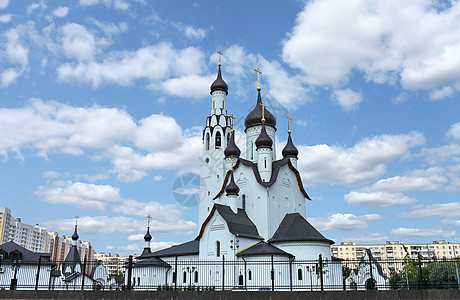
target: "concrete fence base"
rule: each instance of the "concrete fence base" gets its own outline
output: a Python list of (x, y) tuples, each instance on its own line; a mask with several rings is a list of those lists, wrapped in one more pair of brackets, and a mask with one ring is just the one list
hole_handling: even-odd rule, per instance
[(87, 291), (78, 292), (74, 291), (0, 291), (0, 299), (164, 299), (179, 300), (183, 299), (190, 300), (212, 300), (216, 299), (225, 300), (242, 300), (246, 299), (251, 300), (256, 299), (285, 300), (312, 299), (325, 300), (338, 299), (342, 300), (387, 299), (421, 299), (425, 300), (440, 299), (460, 299), (460, 290), (390, 290), (386, 291), (336, 291), (314, 292), (248, 292), (244, 291), (204, 292), (162, 291), (158, 292), (150, 291)]

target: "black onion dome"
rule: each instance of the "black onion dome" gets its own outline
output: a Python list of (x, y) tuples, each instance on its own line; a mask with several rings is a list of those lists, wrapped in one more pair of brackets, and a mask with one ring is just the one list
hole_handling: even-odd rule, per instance
[(226, 188), (226, 192), (227, 196), (232, 195), (236, 195), (237, 197), (239, 192), (239, 188), (236, 184), (234, 180), (233, 171), (231, 174), (230, 182), (227, 186)]
[(152, 239), (152, 237), (149, 231), (149, 227), (147, 227), (147, 232), (144, 237), (144, 239), (146, 242), (150, 242)]
[(72, 236), (72, 240), (76, 241), (77, 239), (78, 241), (79, 237), (77, 231), (77, 225), (75, 225), (75, 229), (73, 234)]
[(255, 144), (257, 148), (264, 147), (270, 147), (273, 145), (273, 141), (272, 140), (268, 135), (265, 128), (265, 124), (263, 122), (261, 132), (257, 139), (256, 138)]
[(233, 156), (234, 157), (239, 157), (241, 153), (240, 149), (237, 146), (235, 142), (234, 131), (232, 134), (231, 132), (231, 137), (229, 142), (227, 145), (226, 149), (224, 151), (225, 158)]
[(212, 84), (210, 88), (211, 89), (210, 93), (212, 94), (214, 91), (218, 90), (225, 91), (228, 96), (228, 86), (224, 80), (222, 78), (221, 71), (221, 67), (219, 66), (217, 78), (216, 79)]
[[(260, 89), (258, 92), (258, 97), (256, 105), (252, 111), (248, 114), (245, 120), (245, 125), (246, 129), (253, 126), (262, 124), (261, 120), (262, 118), (262, 107), (261, 103), (262, 103), (260, 92)], [(264, 110), (265, 124), (274, 127), (276, 126), (276, 119), (265, 107)]]
[(283, 158), (284, 157), (289, 157), (287, 156), (297, 157), (299, 152), (298, 150), (293, 143), (291, 137), (290, 133), (289, 132), (287, 144), (286, 145), (282, 151)]

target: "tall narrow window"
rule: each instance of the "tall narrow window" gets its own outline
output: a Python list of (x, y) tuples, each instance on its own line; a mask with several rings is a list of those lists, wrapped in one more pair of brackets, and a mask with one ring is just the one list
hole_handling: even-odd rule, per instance
[(208, 132), (206, 135), (206, 142), (205, 140), (206, 144), (206, 150), (209, 150), (210, 146), (210, 137)]
[(248, 278), (247, 276), (248, 280), (252, 280), (252, 274), (251, 270), (248, 270)]
[(173, 272), (172, 275), (172, 283), (176, 283), (176, 276), (177, 278), (176, 273), (177, 272)]
[(246, 195), (242, 195), (242, 209), (245, 210), (246, 210)]
[(216, 256), (219, 257), (220, 257), (220, 241), (216, 241)]
[(198, 283), (198, 271), (195, 271), (194, 276), (194, 282), (197, 283)]
[(253, 148), (253, 142), (251, 142), (251, 161), (253, 158), (253, 150), (254, 146)]
[(221, 133), (218, 131), (216, 134), (215, 143), (215, 147), (216, 149), (221, 148)]
[(303, 280), (302, 275), (302, 270), (300, 267), (298, 270), (298, 278), (299, 282), (301, 280)]
[(267, 160), (265, 157), (264, 162), (264, 166), (266, 170), (267, 167)]
[(186, 280), (187, 274), (185, 270), (183, 273), (183, 283), (186, 283)]
[(244, 279), (243, 275), (239, 275), (239, 278), (238, 283), (240, 286), (244, 284)]

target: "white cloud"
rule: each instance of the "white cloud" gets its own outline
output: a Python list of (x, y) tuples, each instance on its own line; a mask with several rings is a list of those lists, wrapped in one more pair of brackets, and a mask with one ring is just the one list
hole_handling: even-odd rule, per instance
[(16, 152), (23, 148), (37, 149), (43, 156), (48, 152), (58, 152), (70, 154), (82, 154), (82, 147), (97, 149), (107, 147), (124, 140), (128, 140), (134, 134), (136, 126), (131, 117), (123, 110), (96, 106), (88, 107), (76, 107), (52, 101), (43, 101), (39, 99), (32, 99), (25, 107), (16, 109), (12, 108), (6, 108), (0, 109), (0, 129), (2, 136), (0, 143), (0, 153), (6, 156), (8, 152)]
[(118, 189), (109, 185), (102, 185), (88, 184), (80, 182), (61, 182), (59, 181), (54, 183), (50, 186), (39, 186), (35, 193), (43, 199), (43, 201), (53, 204), (62, 204), (71, 206), (82, 209), (105, 211), (107, 204), (117, 205), (123, 201)]
[(451, 126), (447, 134), (455, 140), (459, 142), (460, 142), (460, 122), (459, 122), (452, 125)]
[(284, 43), (283, 60), (303, 72), (305, 81), (311, 84), (338, 86), (347, 83), (354, 72), (363, 74), (367, 81), (392, 84), (400, 78), (401, 85), (409, 89), (437, 89), (449, 86), (458, 89), (460, 82), (460, 33), (458, 29), (458, 20), (460, 16), (460, 3), (452, 2), (450, 6), (442, 9), (436, 8), (432, 1), (384, 1), (360, 0), (351, 2), (338, 0), (318, 0), (306, 2), (304, 9), (298, 14), (295, 26)]
[[(129, 234), (137, 234), (145, 232), (146, 228), (145, 220), (140, 220), (121, 216), (117, 217), (99, 216), (92, 217), (90, 216), (84, 216), (79, 218), (78, 227), (78, 233), (82, 239), (84, 234), (97, 234), (95, 233), (110, 234), (120, 233)], [(184, 234), (192, 234), (197, 225), (193, 222), (180, 220), (176, 220), (171, 222), (162, 222), (152, 221), (150, 230), (151, 234), (165, 234), (169, 233)], [(45, 222), (45, 226), (50, 229), (57, 230), (71, 234), (74, 229), (75, 219), (57, 219)]]
[(378, 233), (374, 233), (370, 234), (366, 234), (350, 236), (341, 238), (340, 240), (345, 242), (346, 241), (350, 241), (356, 243), (356, 244), (383, 243), (389, 240), (389, 237)]
[(118, 25), (113, 23), (108, 23), (100, 22), (99, 20), (89, 17), (91, 18), (87, 18), (96, 25), (104, 34), (109, 35), (113, 35), (128, 31), (128, 24), (125, 22), (120, 22)]
[(47, 171), (42, 174), (42, 178), (51, 178), (53, 179), (61, 177), (63, 175), (59, 172), (53, 171)]
[(182, 129), (176, 122), (174, 118), (163, 115), (152, 115), (139, 121), (139, 125), (134, 136), (134, 142), (137, 147), (148, 150), (153, 151), (170, 150), (182, 143)]
[(381, 192), (396, 193), (408, 191), (430, 191), (439, 189), (449, 181), (445, 175), (444, 177), (445, 170), (438, 167), (433, 167), (425, 170), (413, 170), (408, 172), (402, 176), (397, 176), (380, 180), (368, 187), (361, 189), (362, 191), (369, 192), (375, 192), (379, 191)]
[(408, 238), (412, 237), (419, 238), (427, 237), (431, 236), (452, 237), (456, 235), (455, 231), (451, 230), (444, 230), (440, 228), (427, 228), (423, 229), (411, 228), (404, 228), (400, 227), (391, 231), (390, 233), (401, 237)]
[(24, 46), (20, 43), (19, 36), (19, 30), (14, 28), (9, 30), (4, 34), (7, 40), (6, 43), (6, 54), (10, 63), (19, 65), (23, 68), (27, 67), (28, 61), (28, 55), (29, 49)]
[(346, 89), (344, 90), (335, 90), (333, 94), (334, 100), (346, 111), (356, 111), (358, 107), (359, 103), (361, 103), (363, 99), (361, 94), (357, 92), (350, 89)]
[(415, 132), (409, 134), (391, 135), (383, 135), (365, 139), (353, 146), (348, 148), (337, 146), (320, 145), (312, 146), (298, 146), (299, 152), (299, 156), (298, 167), (304, 181), (310, 185), (321, 184), (345, 184), (354, 186), (365, 184), (375, 179), (384, 174), (386, 165), (387, 164), (404, 155), (412, 148), (423, 144), (425, 140), (422, 134)]
[(11, 21), (12, 17), (12, 15), (10, 14), (2, 14), (4, 15), (0, 15), (0, 23), (7, 23)]
[(1, 87), (7, 87), (15, 82), (18, 77), (22, 75), (23, 71), (22, 69), (14, 68), (9, 68), (5, 70), (0, 74)]
[(153, 177), (154, 181), (158, 182), (166, 179), (161, 175), (156, 175)]
[(0, 0), (0, 9), (3, 9), (7, 7), (9, 2), (9, 0)]
[(182, 195), (189, 195), (198, 194), (200, 193), (200, 189), (198, 188), (184, 189), (186, 188), (177, 188), (172, 192)]
[(66, 16), (67, 16), (68, 12), (69, 12), (69, 8), (67, 7), (59, 6), (59, 7), (53, 10), (52, 13), (53, 15), (57, 17), (62, 18)]
[(61, 27), (62, 36), (62, 46), (65, 53), (67, 57), (76, 59), (80, 61), (91, 61), (97, 50), (96, 45), (96, 41), (93, 35), (82, 25), (74, 23), (69, 23)]
[[(113, 8), (125, 11), (129, 9), (130, 5), (128, 1), (122, 0), (79, 0), (79, 4), (82, 6), (90, 6), (99, 4), (103, 4), (107, 7), (113, 7)], [(142, 1), (138, 1), (136, 2), (142, 3)]]
[(418, 201), (408, 197), (400, 193), (374, 192), (366, 192), (352, 191), (344, 196), (344, 199), (348, 204), (358, 206), (374, 206), (385, 207), (405, 205), (412, 204)]
[(152, 202), (140, 202), (133, 200), (127, 199), (129, 200), (123, 200), (121, 204), (112, 206), (114, 212), (118, 213), (122, 213), (125, 215), (138, 216), (143, 217), (146, 215), (150, 215), (156, 220), (160, 220), (164, 221), (171, 220), (176, 220), (180, 218), (183, 214), (183, 209), (175, 204), (162, 204), (158, 202), (150, 201)]
[[(186, 76), (181, 77), (168, 79), (160, 84), (162, 90), (171, 95), (182, 97), (184, 97), (184, 91), (187, 91), (186, 95), (189, 97), (198, 99), (203, 98), (209, 95), (209, 83), (213, 81), (213, 76), (205, 76), (205, 77), (197, 75), (190, 75)], [(156, 86), (152, 85), (154, 87)]]
[(130, 241), (144, 241), (144, 234), (133, 234), (135, 235), (131, 235), (127, 237), (127, 240)]
[(455, 91), (453, 88), (448, 86), (449, 87), (443, 87), (443, 88), (431, 91), (429, 95), (431, 100), (438, 100), (451, 96)]
[(26, 10), (29, 15), (36, 9), (40, 7), (40, 4), (36, 3), (31, 3), (33, 4), (28, 5)]
[(351, 214), (347, 214), (337, 213), (332, 215), (327, 218), (310, 218), (309, 220), (315, 228), (316, 228), (320, 231), (336, 230), (347, 231), (359, 230), (367, 228), (370, 224), (372, 222), (378, 221), (383, 219), (383, 217), (377, 214), (369, 214), (358, 216)]
[(184, 33), (187, 38), (194, 40), (200, 40), (206, 37), (208, 33), (209, 32), (205, 29), (199, 28), (195, 28), (195, 27), (191, 25), (187, 25), (180, 23), (174, 23), (173, 25), (179, 30)]
[(411, 208), (411, 211), (402, 213), (398, 215), (399, 217), (410, 218), (423, 218), (430, 217), (453, 218), (460, 218), (460, 202), (451, 202), (449, 203), (440, 204), (422, 205), (417, 205)]

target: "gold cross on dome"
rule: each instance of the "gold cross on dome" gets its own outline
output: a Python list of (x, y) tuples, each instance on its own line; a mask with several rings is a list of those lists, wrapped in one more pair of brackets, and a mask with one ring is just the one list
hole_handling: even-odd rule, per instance
[(233, 114), (230, 115), (231, 123), (231, 130), (233, 134), (233, 122), (235, 118), (233, 115)]
[(260, 83), (260, 75), (262, 75), (262, 73), (258, 67), (257, 69), (253, 69), (258, 73), (258, 85), (257, 90), (261, 91), (259, 90), (261, 90)]
[(261, 122), (263, 123), (265, 122), (264, 111), (264, 110), (266, 106), (263, 101), (262, 103), (261, 101), (260, 105), (262, 106), (262, 117)]
[(292, 119), (289, 114), (285, 117), (288, 119), (288, 133), (291, 133), (290, 126), (290, 120), (292, 120)]
[(152, 218), (149, 214), (146, 218), (148, 219), (148, 228), (150, 228), (150, 219)]
[(78, 225), (78, 219), (80, 218), (77, 214), (75, 217), (76, 221), (75, 219), (75, 225)]
[(221, 56), (223, 56), (223, 53), (221, 51), (217, 51), (217, 52), (219, 56), (219, 61), (218, 65), (221, 66)]

